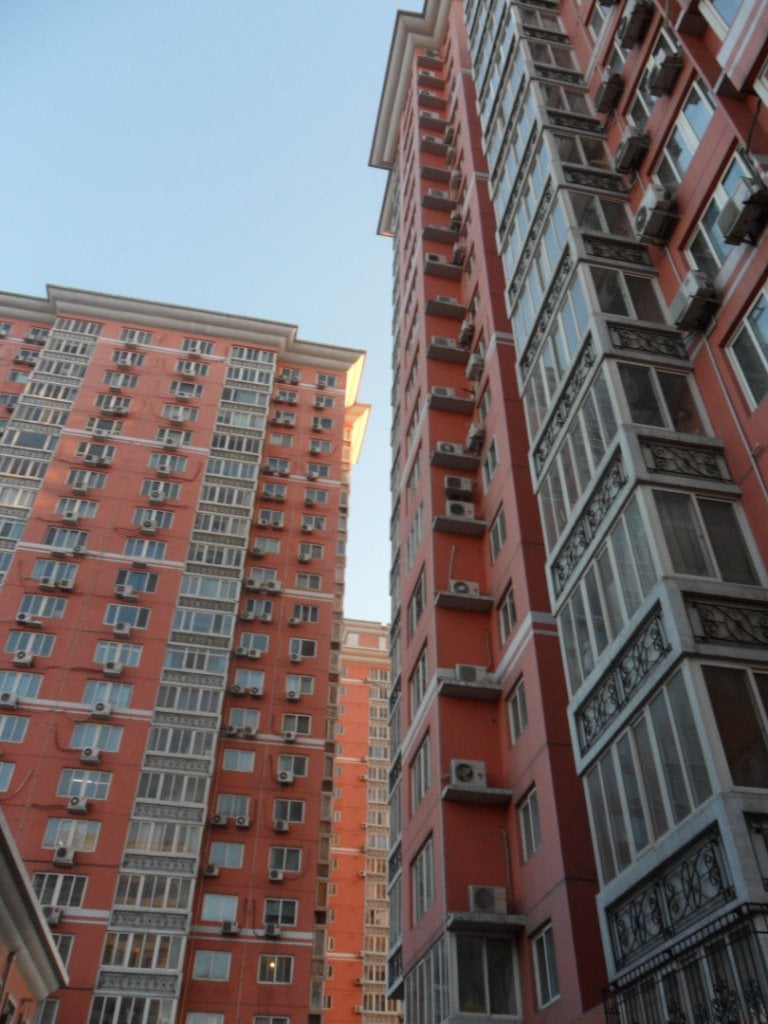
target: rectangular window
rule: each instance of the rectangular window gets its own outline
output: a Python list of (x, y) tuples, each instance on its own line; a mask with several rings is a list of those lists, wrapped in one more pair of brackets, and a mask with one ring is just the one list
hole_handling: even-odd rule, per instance
[(426, 582), (425, 569), (422, 568), (408, 602), (407, 611), (407, 617), (409, 636), (413, 636), (426, 605)]
[(499, 606), (498, 613), (500, 639), (502, 643), (506, 643), (513, 631), (516, 624), (516, 611), (513, 588), (510, 586), (506, 591)]
[(70, 744), (70, 749), (83, 749), (88, 748), (97, 749), (102, 751), (115, 752), (119, 750), (123, 732), (122, 727), (105, 724), (100, 724), (88, 722), (75, 723)]
[(457, 973), (459, 1009), (462, 1013), (503, 1015), (511, 1017), (519, 1015), (514, 948), (508, 939), (461, 934), (456, 936)]
[(559, 984), (555, 954), (553, 930), (551, 924), (547, 926), (531, 939), (535, 971), (538, 1003), (540, 1008), (544, 1008), (560, 997)]
[(70, 818), (50, 818), (47, 823), (42, 843), (43, 849), (54, 849), (60, 846), (64, 846), (74, 850), (90, 852), (96, 848), (100, 829), (100, 823), (89, 821), (75, 821)]
[(29, 723), (29, 719), (25, 717), (15, 716), (0, 714), (0, 740), (11, 743), (22, 743), (24, 740)]
[(226, 867), (238, 869), (242, 867), (244, 854), (244, 844), (214, 841), (211, 844), (209, 855), (209, 863), (221, 867)]
[(504, 509), (500, 508), (492, 523), (490, 530), (490, 548), (491, 560), (495, 562), (499, 555), (506, 539), (506, 525), (504, 513)]
[(694, 155), (706, 132), (714, 114), (714, 105), (703, 83), (694, 82), (680, 114), (667, 141), (663, 155), (656, 169), (656, 174), (663, 185), (675, 187), (678, 185), (690, 165)]
[(522, 845), (523, 860), (528, 861), (542, 845), (537, 794), (534, 788), (525, 798), (519, 807), (519, 815)]
[(112, 777), (111, 773), (102, 771), (79, 768), (75, 769), (63, 769), (61, 774), (57, 791), (57, 796), (105, 800), (108, 796)]
[(255, 757), (254, 752), (232, 748), (225, 748), (223, 752), (222, 769), (224, 770), (249, 773), (254, 771)]
[(662, 534), (666, 541), (674, 572), (698, 576), (713, 577), (736, 583), (757, 584), (758, 580), (733, 503), (707, 499), (678, 492), (653, 491), (661, 522)]
[(421, 651), (420, 655), (409, 682), (410, 695), (411, 717), (415, 716), (416, 712), (420, 706), (426, 694), (427, 687), (429, 682), (427, 664), (427, 653), (426, 648)]
[(88, 879), (86, 875), (74, 875), (50, 872), (38, 872), (33, 875), (32, 882), (35, 893), (42, 906), (82, 907), (85, 890)]
[(411, 766), (411, 786), (412, 812), (416, 811), (423, 799), (431, 784), (430, 738), (427, 734), (418, 749)]
[(302, 852), (301, 848), (280, 847), (271, 847), (269, 854), (269, 870), (280, 870), (286, 872), (299, 872), (301, 869), (302, 857)]
[(734, 362), (744, 389), (753, 406), (759, 405), (768, 393), (768, 291), (764, 290), (736, 333), (728, 348), (728, 352)]
[(231, 954), (223, 951), (197, 950), (194, 957), (193, 978), (198, 980), (217, 981), (229, 981)]
[(430, 837), (423, 846), (412, 863), (411, 872), (413, 891), (413, 917), (415, 923), (422, 918), (434, 901), (435, 896), (433, 842)]
[(258, 982), (264, 984), (291, 984), (293, 979), (293, 966), (294, 960), (293, 956), (268, 954), (260, 954), (258, 968)]
[(269, 898), (265, 900), (264, 909), (264, 924), (275, 924), (289, 926), (293, 926), (297, 923), (298, 915), (298, 901), (291, 899)]
[(528, 723), (526, 702), (524, 681), (521, 680), (514, 688), (508, 700), (508, 713), (512, 743), (517, 743), (520, 738), (525, 731)]
[(768, 744), (766, 740), (768, 733), (768, 674), (723, 666), (711, 666), (702, 668), (709, 697), (723, 750), (734, 786), (768, 789)]
[(305, 804), (303, 800), (291, 799), (275, 799), (273, 807), (273, 821), (284, 821), (293, 824), (300, 824), (304, 822), (305, 812)]
[(201, 919), (205, 921), (237, 921), (238, 899), (236, 895), (229, 895), (209, 893), (204, 893), (201, 914)]

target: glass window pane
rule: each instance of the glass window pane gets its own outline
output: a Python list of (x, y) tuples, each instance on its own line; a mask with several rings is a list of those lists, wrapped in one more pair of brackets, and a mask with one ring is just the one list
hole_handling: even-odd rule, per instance
[(636, 850), (641, 850), (648, 844), (649, 840), (642, 800), (630, 744), (629, 737), (625, 734), (618, 742), (617, 747), (619, 766), (624, 787), (632, 835)]
[(754, 585), (758, 582), (735, 511), (730, 503), (700, 499), (699, 506), (716, 562), (723, 580)]
[(486, 947), (489, 1001), (488, 1012), (495, 1014), (513, 1015), (517, 1013), (517, 1002), (516, 998), (513, 953), (512, 947), (507, 940), (486, 938)]
[(635, 740), (639, 761), (643, 766), (643, 781), (655, 839), (668, 830), (668, 822), (659, 780), (656, 769), (656, 760), (651, 744), (646, 721), (642, 718), (633, 728), (633, 736)]
[(655, 493), (657, 507), (661, 521), (662, 533), (665, 539), (675, 572), (701, 576), (714, 576), (713, 568), (701, 542), (699, 526), (692, 505), (690, 497), (684, 494), (664, 491)]
[(459, 998), (459, 1008), (461, 1012), (472, 1013), (486, 1013), (486, 1006), (485, 987), (483, 969), (483, 940), (481, 936), (469, 935), (458, 935), (457, 940), (457, 955)]
[(768, 748), (749, 691), (748, 679), (745, 672), (720, 666), (704, 666), (703, 671), (717, 726), (734, 785), (741, 786), (768, 788)]
[(677, 746), (666, 702), (665, 696), (662, 692), (651, 703), (651, 714), (660, 754), (674, 819), (677, 823), (690, 812), (691, 808), (684, 778), (680, 756)]
[(651, 372), (647, 367), (631, 364), (621, 363), (618, 368), (629, 408), (632, 422), (647, 425), (651, 425), (663, 427), (667, 425), (662, 414), (653, 385)]

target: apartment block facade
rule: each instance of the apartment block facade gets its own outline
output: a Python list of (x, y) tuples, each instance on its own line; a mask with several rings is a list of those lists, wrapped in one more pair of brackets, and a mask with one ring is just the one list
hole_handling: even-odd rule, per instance
[(274, 1024), (321, 1019), (330, 849), (334, 740), (330, 711), (338, 681), (350, 469), (362, 441), (368, 410), (357, 402), (362, 352), (302, 341), (292, 325), (51, 286), (46, 298), (0, 295), (0, 353), (5, 421), (0, 446), (0, 497), (3, 628), (0, 679), (0, 782), (4, 812), (70, 973), (70, 986), (44, 1003), (37, 1023), (160, 1024)]
[(335, 708), (336, 738), (336, 764), (334, 774), (333, 813), (325, 1001), (327, 1016), (337, 1024), (397, 1024), (400, 1018), (398, 1002), (387, 999), (387, 963), (389, 924), (387, 890), (388, 821), (389, 717), (389, 629), (384, 624), (363, 620), (345, 619), (341, 651), (341, 671)]
[(394, 241), (392, 537), (392, 721), (390, 896), (390, 992), (403, 996), (405, 1021), (529, 1019), (540, 1010), (552, 1021), (601, 1020), (605, 977), (595, 905), (597, 882), (585, 802), (570, 750), (566, 685), (545, 577), (545, 551), (529, 467), (525, 418), (515, 379), (516, 349), (505, 309), (502, 266), (495, 251), (494, 220), (461, 3), (427, 4), (423, 15), (398, 15), (380, 106), (371, 162), (389, 171), (380, 229)]
[[(610, 1020), (626, 1022), (761, 1020), (767, 1013), (766, 906), (768, 807), (766, 442), (768, 438), (768, 334), (766, 330), (768, 7), (764, 2), (534, 2), (427, 0), (422, 14), (398, 16), (372, 159), (390, 172), (380, 228), (395, 237), (395, 349), (394, 584), (403, 692), (414, 687), (412, 654), (419, 646), (413, 577), (399, 578), (398, 545), (412, 545), (409, 505), (414, 446), (430, 432), (429, 489), (438, 499), (436, 402), (463, 412), (471, 426), (446, 436), (469, 476), (456, 511), (475, 536), (477, 563), (496, 566), (504, 531), (497, 524), (493, 479), (519, 465), (512, 453), (499, 456), (498, 427), (492, 423), (493, 389), (505, 381), (510, 394), (503, 411), (530, 475), (530, 494), (501, 491), (509, 536), (508, 507), (524, 509), (522, 537), (543, 540), (544, 583), (557, 629), (565, 679), (547, 674), (542, 707), (567, 703), (570, 755), (584, 792), (598, 879), (596, 907), (608, 981), (603, 1005)], [(494, 688), (483, 750), (515, 741), (519, 719), (494, 712), (513, 697), (497, 640), (509, 628), (503, 581), (466, 574), (463, 540), (420, 559), (427, 572), (420, 606), (435, 623), (426, 651), (445, 642), (484, 645), (483, 671)], [(534, 963), (534, 1011), (548, 1018), (585, 954), (553, 918), (550, 943)], [(476, 603), (487, 596), (487, 621), (466, 614), (461, 631), (439, 624), (443, 585), (429, 575), (447, 567)], [(406, 904), (402, 924), (406, 1005), (423, 963), (419, 916)], [(422, 830), (403, 816), (404, 898), (419, 899)], [(446, 1002), (423, 1019), (442, 1020), (462, 1009), (462, 964), (448, 962)], [(437, 366), (437, 348), (475, 383), (411, 375), (411, 365)], [(495, 785), (511, 787), (524, 851), (531, 846), (524, 797), (506, 763)], [(506, 336), (477, 320), (485, 285), (511, 323)], [(479, 240), (476, 195), (487, 190), (492, 208), (485, 237)], [(424, 686), (440, 705), (440, 660), (429, 663)], [(509, 984), (526, 999), (524, 942)], [(450, 879), (455, 846), (435, 850), (439, 873)], [(523, 914), (517, 935), (534, 939), (539, 921)], [(560, 839), (540, 815), (541, 851)], [(527, 610), (513, 578), (517, 631)], [(445, 213), (440, 222), (417, 213), (439, 202)], [(524, 673), (526, 704), (539, 680)], [(441, 273), (439, 309), (429, 283)], [(472, 56), (456, 75), (463, 44)], [(466, 721), (452, 748), (462, 754)], [(432, 530), (440, 530), (441, 515), (432, 507)], [(438, 911), (449, 931), (451, 905)], [(519, 395), (525, 417), (514, 418)]]

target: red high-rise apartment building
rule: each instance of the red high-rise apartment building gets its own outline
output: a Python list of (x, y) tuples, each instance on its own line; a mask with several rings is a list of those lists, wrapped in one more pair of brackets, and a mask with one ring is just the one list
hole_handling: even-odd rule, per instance
[[(403, 742), (393, 768), (393, 800), (404, 808), (392, 855), (393, 893), (403, 893), (403, 940), (392, 948), (393, 986), (404, 976), (407, 1020), (441, 1020), (496, 1004), (502, 1016), (571, 1020), (577, 1013), (576, 984), (600, 985), (599, 955), (569, 928), (566, 894), (536, 902), (557, 862), (590, 836), (598, 874), (597, 913), (609, 984), (605, 1012), (617, 1023), (762, 1020), (768, 1011), (768, 690), (767, 575), (768, 301), (768, 3), (743, 0), (427, 0), (422, 14), (398, 16), (374, 145), (373, 162), (390, 170), (381, 228), (395, 237), (394, 675), (403, 691)], [(475, 784), (467, 812), (487, 830), (489, 792), (510, 792), (518, 813), (497, 810), (499, 832), (510, 837), (504, 875), (484, 830), (480, 859), (450, 834), (448, 809), (469, 744), (477, 752), (465, 773)], [(528, 633), (549, 608), (557, 622), (565, 684), (553, 649), (546, 672), (517, 665)], [(479, 859), (503, 894), (492, 918), (464, 923), (463, 883), (476, 881)], [(500, 949), (492, 977), (487, 932), (504, 908), (520, 916), (505, 960)], [(472, 730), (481, 712), (456, 713), (456, 694), (489, 695), (482, 742)], [(572, 921), (595, 937), (589, 874), (580, 874), (584, 899)], [(525, 688), (527, 726), (514, 690), (517, 671)], [(473, 936), (473, 961), (460, 957), (465, 934)], [(466, 609), (460, 626), (449, 620), (451, 606)], [(548, 776), (542, 761), (547, 755), (563, 774)], [(562, 829), (557, 799), (574, 818)], [(530, 731), (541, 715), (549, 730)]]
[(389, 841), (387, 790), (389, 755), (389, 686), (388, 627), (376, 622), (345, 619), (341, 655), (341, 669), (336, 706), (336, 753), (327, 946), (327, 977), (325, 991), (327, 1018), (337, 1024), (397, 1024), (400, 1004), (387, 999), (387, 962), (389, 925), (387, 891), (387, 853)]
[(45, 299), (0, 295), (3, 434), (0, 444), (0, 524), (3, 624), (0, 645), (0, 774), (3, 808), (35, 889), (67, 954), (71, 985), (44, 1004), (38, 1023), (282, 1024), (321, 1019), (334, 748), (327, 715), (339, 671), (349, 473), (362, 440), (368, 409), (357, 402), (362, 352), (302, 341), (292, 325), (52, 286)]
[(494, 246), (495, 226), (461, 3), (428, 3), (422, 15), (398, 14), (382, 96), (371, 161), (389, 172), (380, 230), (394, 238), (395, 285), (392, 497), (392, 717), (390, 898), (394, 927), (390, 952), (390, 993), (403, 995), (406, 1021), (515, 1020), (545, 1009), (549, 1022), (600, 1018), (605, 977), (595, 903), (597, 880), (584, 797), (573, 763), (567, 717), (567, 691), (545, 577), (545, 551), (529, 466), (525, 419), (515, 376), (516, 349), (505, 309), (503, 270)]

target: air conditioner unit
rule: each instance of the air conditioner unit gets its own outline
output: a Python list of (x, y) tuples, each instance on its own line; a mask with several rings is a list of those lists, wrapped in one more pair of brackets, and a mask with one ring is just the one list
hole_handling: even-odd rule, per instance
[(281, 928), (279, 924), (270, 922), (265, 925), (265, 937), (276, 938), (280, 937), (281, 933)]
[(287, 625), (294, 627), (300, 625), (301, 619), (297, 617), (293, 616), (287, 620)]
[(451, 263), (456, 266), (461, 266), (463, 265), (466, 253), (465, 247), (457, 243), (453, 248), (451, 258)]
[(630, 126), (625, 131), (614, 157), (614, 169), (619, 173), (625, 174), (637, 169), (642, 161), (649, 148), (650, 140), (648, 134)]
[(298, 556), (298, 561), (302, 564), (307, 564), (311, 562), (311, 556), (307, 553), (300, 553)]
[(62, 917), (62, 911), (60, 907), (50, 906), (43, 906), (43, 911), (45, 919), (48, 925), (52, 927), (59, 925)]
[(221, 923), (221, 934), (232, 936), (239, 934), (239, 927), (237, 923), (238, 922), (226, 920)]
[(102, 667), (102, 671), (105, 676), (118, 678), (121, 675), (123, 667), (122, 663), (118, 662), (105, 662)]
[(472, 502), (450, 500), (446, 502), (446, 515), (453, 518), (470, 519), (475, 519), (475, 508)]
[(68, 799), (66, 810), (69, 812), (76, 813), (87, 813), (89, 806), (87, 799), (77, 796), (73, 796)]
[(712, 281), (704, 274), (698, 271), (690, 271), (686, 276), (670, 306), (670, 313), (675, 324), (680, 330), (691, 331), (702, 330), (706, 325), (720, 304)]
[(474, 483), (471, 479), (458, 476), (449, 475), (444, 478), (444, 489), (446, 493), (465, 495), (471, 495), (474, 489)]
[(226, 737), (232, 738), (237, 737), (239, 733), (239, 728), (235, 725), (227, 725), (223, 727), (223, 732)]
[(467, 366), (464, 372), (467, 376), (467, 380), (476, 381), (482, 377), (482, 371), (485, 364), (485, 360), (480, 352), (472, 352), (467, 363)]
[(283, 738), (286, 743), (292, 743), (296, 742), (297, 737), (297, 733), (292, 730), (286, 730), (283, 735)]
[(484, 761), (453, 759), (450, 766), (451, 785), (481, 788), (487, 787), (486, 766)]
[(480, 596), (480, 587), (478, 583), (469, 581), (459, 580), (449, 580), (449, 587), (451, 594), (462, 596)]
[(261, 584), (259, 580), (253, 578), (245, 579), (244, 585), (244, 589), (250, 591), (257, 591), (261, 589)]
[(85, 764), (96, 765), (100, 763), (100, 753), (99, 749), (92, 747), (85, 747), (81, 749), (80, 758), (81, 763)]
[(359, 977), (355, 978), (354, 983), (356, 987), (362, 987), (364, 984), (364, 980), (362, 977)]
[[(304, 501), (305, 507), (313, 508), (316, 504), (316, 500), (310, 497), (306, 497)], [(311, 524), (307, 524), (301, 527), (304, 532), (311, 532), (314, 528)]]
[[(301, 525), (300, 530), (301, 532), (306, 534), (313, 533), (315, 528), (312, 524), (306, 523)], [(305, 505), (309, 504), (310, 502), (306, 500)], [(312, 501), (311, 504), (315, 504)]]
[(454, 339), (443, 336), (431, 336), (430, 343), (432, 347), (455, 350), (457, 346)]
[(447, 261), (445, 257), (441, 255), (433, 253), (426, 253), (426, 260), (429, 262), (436, 263), (445, 264)]
[(121, 637), (129, 637), (131, 634), (131, 626), (125, 622), (118, 622), (114, 624), (112, 632), (114, 636)]
[(76, 524), (79, 519), (77, 512), (69, 510), (62, 513), (62, 522), (70, 524)]
[(280, 581), (276, 580), (268, 580), (263, 583), (263, 589), (268, 592), (274, 593), (278, 593), (282, 590), (282, 585)]
[(151, 535), (155, 534), (157, 531), (157, 525), (154, 520), (143, 520), (140, 525), (140, 530), (142, 534)]
[(239, 617), (242, 621), (249, 622), (255, 621), (256, 617), (256, 613), (253, 611), (245, 610), (241, 612)]
[(111, 717), (113, 709), (111, 704), (105, 701), (98, 701), (90, 706), (90, 713), (92, 717), (106, 719)]
[(49, 591), (55, 589), (57, 584), (56, 577), (46, 576), (39, 579), (39, 585), (40, 589)]
[(16, 623), (25, 625), (29, 627), (36, 628), (42, 627), (43, 623), (41, 619), (35, 618), (32, 614), (21, 612), (16, 615)]
[(136, 600), (137, 597), (132, 586), (125, 584), (116, 584), (114, 590), (115, 595), (125, 600)]
[(88, 491), (88, 486), (84, 483), (77, 483), (72, 486), (72, 490), (74, 494), (81, 496), (87, 495)]
[(54, 850), (53, 857), (53, 863), (59, 866), (72, 866), (74, 863), (74, 851), (70, 848), (66, 846), (59, 846)]
[(301, 696), (299, 691), (294, 689), (290, 689), (286, 691), (286, 699), (291, 702), (298, 702)]
[(14, 652), (12, 662), (14, 666), (30, 666), (34, 664), (34, 655), (31, 651), (22, 650)]
[(168, 450), (176, 450), (179, 446), (179, 440), (171, 438), (169, 438), (163, 441), (163, 447)]
[(655, 7), (647, 0), (630, 0), (617, 30), (617, 36), (621, 46), (626, 49), (630, 49), (639, 44), (644, 37), (650, 24)]
[(290, 828), (288, 820), (279, 819), (274, 821), (273, 826), (275, 832), (282, 833), (288, 833)]
[(150, 490), (148, 497), (150, 504), (159, 504), (163, 502), (165, 498), (165, 491), (161, 488), (154, 488)]
[(261, 558), (265, 556), (266, 550), (261, 546), (257, 544), (251, 548), (249, 553), (252, 557), (257, 558)]
[(451, 145), (454, 140), (454, 129), (451, 125), (447, 125), (444, 131), (443, 142), (447, 145)]
[(641, 241), (662, 244), (667, 241), (679, 217), (677, 210), (677, 204), (674, 190), (652, 183), (647, 188), (643, 199), (635, 215), (635, 230)]
[(170, 476), (171, 470), (169, 465), (165, 462), (159, 462), (155, 468), (156, 473), (160, 477), (166, 477)]
[(717, 220), (717, 225), (727, 244), (738, 245), (747, 242), (755, 245), (764, 227), (768, 214), (768, 190), (758, 179), (743, 177), (737, 183), (732, 196), (725, 205)]
[(469, 885), (468, 890), (468, 900), (470, 913), (484, 913), (507, 914), (507, 895), (504, 887), (500, 887), (477, 885)]
[(284, 871), (277, 869), (270, 869), (268, 875), (269, 881), (274, 882), (282, 882), (284, 879)]
[(263, 691), (260, 687), (254, 686), (250, 687), (248, 692), (250, 697), (254, 699), (259, 698), (263, 696)]
[(301, 663), (302, 659), (303, 660), (301, 655), (297, 653), (292, 653), (289, 657), (289, 662), (296, 664)]
[(7, 708), (16, 708), (19, 703), (19, 698), (16, 693), (4, 692), (0, 694), (0, 706)]
[(277, 781), (282, 785), (291, 785), (294, 781), (294, 775), (293, 771), (287, 770), (282, 770), (277, 773)]
[(449, 185), (452, 190), (457, 190), (460, 186), (462, 178), (461, 170), (456, 170), (452, 171), (449, 180)]
[(59, 590), (66, 591), (74, 591), (74, 580), (67, 578), (63, 578), (56, 581)]
[(431, 395), (438, 398), (454, 398), (456, 395), (455, 389), (451, 387), (439, 386), (433, 386), (431, 389)]
[(487, 671), (485, 666), (461, 663), (456, 665), (454, 670), (456, 678), (459, 682), (468, 683), (479, 683), (487, 677)]
[(449, 192), (440, 189), (430, 188), (427, 193), (430, 197), (438, 199), (450, 199), (450, 195)]
[(222, 814), (216, 813), (211, 816), (210, 821), (210, 825), (216, 827), (226, 827), (228, 820), (227, 816)]
[(650, 93), (655, 96), (670, 95), (683, 65), (683, 59), (681, 51), (674, 49), (670, 51), (660, 50), (653, 59), (647, 80)]
[(616, 106), (624, 87), (624, 83), (620, 72), (606, 68), (595, 96), (595, 108), (602, 113), (610, 113)]
[(257, 731), (254, 727), (250, 726), (245, 726), (242, 730), (242, 734), (244, 738), (249, 739), (255, 739), (257, 735)]
[(235, 819), (235, 826), (240, 829), (246, 829), (250, 828), (250, 820), (249, 816), (245, 815), (238, 815)]
[(219, 877), (219, 867), (214, 864), (209, 864), (204, 867), (203, 873), (204, 877), (211, 878), (215, 878)]
[(261, 658), (261, 651), (257, 648), (245, 648), (245, 657), (246, 657), (252, 660), (257, 660)]
[(440, 454), (455, 455), (463, 455), (464, 449), (463, 445), (459, 443), (447, 442), (437, 442), (436, 449)]

